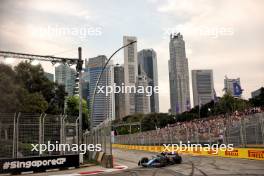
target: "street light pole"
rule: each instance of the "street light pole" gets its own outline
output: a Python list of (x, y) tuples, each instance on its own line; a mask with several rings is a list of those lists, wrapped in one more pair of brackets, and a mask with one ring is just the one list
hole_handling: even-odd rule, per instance
[[(79, 141), (79, 145), (82, 141), (82, 122), (83, 124), (82, 117), (82, 69), (80, 69), (79, 72), (79, 136), (80, 140)], [(80, 46), (78, 49), (78, 59), (81, 63), (82, 61), (82, 49)]]
[(93, 118), (94, 102), (95, 96), (97, 93), (97, 88), (99, 83), (101, 79), (101, 77), (106, 67), (114, 55), (122, 49), (132, 44), (137, 42), (138, 41), (133, 41), (121, 47), (112, 54), (107, 61), (103, 67), (103, 68), (100, 73), (95, 86), (94, 89), (92, 96), (91, 106), (90, 113), (90, 131), (94, 130), (93, 129)]
[[(79, 130), (78, 141), (78, 145), (82, 144), (83, 140), (82, 128), (83, 124), (82, 115), (82, 48), (80, 47), (78, 47), (78, 63), (80, 64), (79, 67), (77, 65), (77, 71), (79, 71), (79, 119), (78, 117), (79, 121)], [(83, 157), (80, 153), (80, 163), (83, 163)]]

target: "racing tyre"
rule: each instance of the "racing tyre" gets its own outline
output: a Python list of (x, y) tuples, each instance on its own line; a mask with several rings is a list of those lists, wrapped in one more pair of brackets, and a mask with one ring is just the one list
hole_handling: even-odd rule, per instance
[(175, 165), (176, 164), (181, 164), (182, 160), (182, 157), (180, 156), (178, 156), (174, 158)]
[(138, 163), (139, 166), (143, 164), (141, 163), (146, 163), (150, 160), (146, 157), (145, 157), (141, 158), (141, 159)]

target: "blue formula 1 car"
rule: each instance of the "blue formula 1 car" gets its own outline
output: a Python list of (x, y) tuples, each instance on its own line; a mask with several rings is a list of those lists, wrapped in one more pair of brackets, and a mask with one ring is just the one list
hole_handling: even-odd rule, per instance
[(164, 152), (160, 154), (155, 156), (150, 159), (146, 157), (141, 158), (141, 159), (138, 163), (139, 166), (148, 167), (163, 167), (168, 165), (179, 164), (182, 162), (182, 157), (177, 153), (164, 153)]

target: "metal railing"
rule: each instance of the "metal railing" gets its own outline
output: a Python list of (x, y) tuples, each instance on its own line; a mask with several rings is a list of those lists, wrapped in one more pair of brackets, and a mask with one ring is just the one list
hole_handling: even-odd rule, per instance
[(2, 146), (0, 148), (0, 158), (16, 158), (32, 156), (38, 156), (68, 154), (73, 152), (58, 152), (58, 151), (39, 153), (41, 152), (32, 151), (32, 144), (47, 144), (49, 140), (51, 144), (63, 143), (64, 144), (70, 144), (77, 143), (78, 137), (77, 138), (78, 126), (76, 122), (77, 117), (72, 117), (61, 115), (38, 114), (16, 113), (0, 113), (0, 142)]

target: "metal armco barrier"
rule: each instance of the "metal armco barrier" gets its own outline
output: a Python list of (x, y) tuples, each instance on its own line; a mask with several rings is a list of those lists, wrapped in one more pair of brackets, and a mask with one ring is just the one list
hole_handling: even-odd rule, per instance
[(106, 168), (113, 168), (113, 156), (108, 154), (104, 154), (101, 161), (102, 166)]
[(88, 145), (89, 144), (95, 144), (93, 145), (99, 144), (101, 145), (102, 151), (100, 152), (88, 152), (88, 158), (92, 160), (96, 161), (102, 165), (104, 167), (109, 168), (113, 168), (112, 153), (112, 146), (111, 125), (111, 121), (107, 120), (106, 120), (103, 122), (91, 131), (89, 132), (84, 133), (83, 138), (84, 136), (84, 140), (83, 142)]
[[(203, 148), (199, 150), (195, 150), (194, 148), (188, 148), (187, 150), (183, 151), (179, 151), (179, 153), (195, 155), (210, 156), (226, 157), (233, 158), (251, 159), (256, 160), (264, 160), (264, 149), (250, 148), (234, 148), (234, 150), (230, 151), (223, 151), (219, 149), (217, 153), (211, 150), (212, 151), (208, 151)], [(131, 145), (127, 145), (117, 144), (113, 144), (113, 147), (122, 149), (133, 150), (141, 150), (151, 152), (161, 152), (165, 150), (165, 147), (163, 146), (151, 146)], [(170, 150), (172, 151), (172, 149), (170, 146)]]
[(101, 152), (98, 153), (97, 162), (100, 162), (100, 164), (105, 153)]
[(93, 152), (91, 151), (86, 154), (88, 154), (88, 158), (91, 160), (93, 160), (97, 162), (102, 166), (106, 168), (113, 168), (113, 156), (110, 154), (108, 154), (104, 152), (99, 152), (95, 151)]

